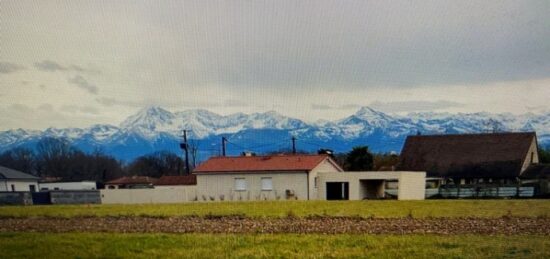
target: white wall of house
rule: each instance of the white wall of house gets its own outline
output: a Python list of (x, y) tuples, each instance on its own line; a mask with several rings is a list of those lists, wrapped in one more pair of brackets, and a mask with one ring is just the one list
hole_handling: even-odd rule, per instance
[(95, 190), (97, 189), (96, 184), (96, 182), (92, 181), (83, 181), (79, 182), (59, 182), (45, 183), (41, 183), (39, 184), (40, 188), (40, 190)]
[[(307, 200), (308, 174), (304, 170), (303, 172), (270, 172), (240, 173), (209, 173), (197, 174), (197, 188), (199, 201), (209, 201), (213, 200), (218, 201), (222, 200), (229, 201), (266, 200), (287, 200), (286, 193), (287, 189), (295, 195), (292, 199)], [(271, 180), (271, 190), (261, 188), (268, 182), (267, 178)]]
[(334, 173), (341, 172), (341, 169), (336, 166), (330, 162), (328, 161), (330, 160), (326, 159), (325, 160), (312, 170), (309, 174), (309, 180), (308, 178), (309, 184), (309, 199), (312, 200), (317, 200), (319, 196), (318, 195), (318, 188), (316, 185), (316, 178), (318, 177), (318, 173), (322, 172), (325, 173)]
[(178, 203), (194, 201), (197, 197), (197, 190), (196, 186), (182, 185), (182, 186), (156, 187), (153, 189), (104, 189), (100, 190), (101, 200), (102, 204), (136, 204), (159, 203)]
[(35, 191), (38, 191), (39, 189), (38, 181), (36, 180), (0, 180), (0, 191), (9, 192), (13, 191), (12, 188), (12, 184), (16, 192), (17, 191), (31, 191), (31, 187), (29, 186), (34, 185), (35, 187)]
[(319, 173), (317, 199), (325, 200), (327, 191), (326, 186), (326, 182), (346, 182), (349, 184), (349, 188), (348, 192), (350, 200), (361, 200), (365, 198), (366, 194), (365, 186), (363, 181), (368, 180), (380, 180), (385, 181), (394, 180), (398, 180), (398, 200), (423, 200), (425, 197), (425, 181), (426, 172), (415, 172), (393, 171), (384, 172), (378, 171), (374, 171), (372, 172), (353, 172), (331, 173)]
[(398, 191), (398, 200), (424, 200), (426, 192), (426, 178), (425, 180), (426, 172), (401, 172), (399, 176)]

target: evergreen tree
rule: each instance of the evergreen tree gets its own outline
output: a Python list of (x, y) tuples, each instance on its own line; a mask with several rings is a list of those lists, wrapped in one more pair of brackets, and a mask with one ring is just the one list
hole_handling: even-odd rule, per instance
[(347, 155), (345, 166), (345, 169), (349, 171), (365, 171), (372, 170), (373, 166), (373, 156), (368, 149), (368, 146), (357, 146), (352, 149)]

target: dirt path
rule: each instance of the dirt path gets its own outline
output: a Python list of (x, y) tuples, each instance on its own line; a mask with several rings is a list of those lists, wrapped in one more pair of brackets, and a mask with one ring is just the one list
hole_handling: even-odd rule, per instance
[(485, 218), (442, 218), (420, 219), (403, 218), (395, 219), (371, 219), (335, 217), (287, 218), (264, 218), (219, 217), (215, 218), (193, 217), (171, 217), (165, 218), (143, 217), (77, 217), (73, 218), (0, 218), (0, 232), (121, 232), (201, 233), (324, 233), (328, 234), (347, 233), (392, 234), (432, 233), (439, 234), (502, 234), (506, 235), (527, 234), (533, 234), (550, 235), (550, 218), (530, 218), (508, 217), (491, 219)]

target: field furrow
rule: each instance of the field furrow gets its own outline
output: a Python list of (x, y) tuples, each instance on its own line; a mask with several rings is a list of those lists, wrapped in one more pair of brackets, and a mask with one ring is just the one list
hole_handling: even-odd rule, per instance
[(126, 233), (290, 233), (355, 234), (453, 234), (471, 234), (510, 235), (527, 234), (550, 235), (550, 218), (542, 217), (460, 218), (370, 218), (348, 217), (310, 217), (262, 218), (253, 218), (234, 216), (202, 217), (78, 217), (66, 218), (44, 217), (22, 218), (0, 218), (0, 232), (103, 232)]

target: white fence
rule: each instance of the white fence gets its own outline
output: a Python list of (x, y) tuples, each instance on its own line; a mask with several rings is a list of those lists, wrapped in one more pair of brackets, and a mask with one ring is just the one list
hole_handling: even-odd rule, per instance
[(104, 189), (100, 190), (101, 196), (101, 202), (104, 204), (135, 204), (158, 203), (179, 203), (193, 201), (197, 200), (196, 191), (196, 186), (178, 186), (176, 187), (159, 187), (152, 189)]

